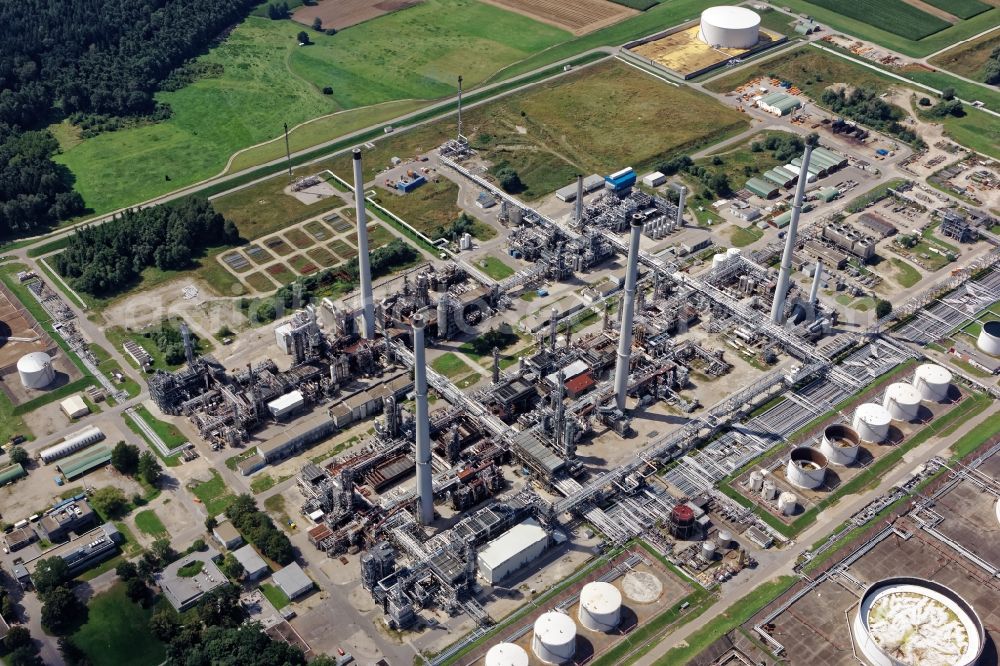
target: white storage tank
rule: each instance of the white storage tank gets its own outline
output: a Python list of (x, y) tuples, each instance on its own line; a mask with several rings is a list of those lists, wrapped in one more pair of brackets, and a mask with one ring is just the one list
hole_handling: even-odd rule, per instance
[(51, 358), (45, 352), (31, 352), (21, 357), (16, 364), (18, 373), (23, 386), (27, 389), (42, 389), (52, 383), (55, 378), (55, 371), (53, 367)]
[(740, 248), (729, 248), (726, 252), (727, 259), (732, 259), (741, 255), (742, 252)]
[(887, 439), (892, 416), (883, 406), (873, 403), (864, 403), (856, 409), (852, 423), (853, 427), (858, 433), (863, 441), (877, 443), (883, 442)]
[(786, 469), (788, 481), (798, 487), (808, 489), (816, 489), (823, 485), (828, 464), (826, 456), (818, 450), (805, 446), (801, 446), (792, 449)]
[(727, 530), (720, 530), (717, 534), (716, 540), (717, 544), (720, 549), (726, 548), (730, 548), (732, 545), (733, 538), (731, 533)]
[(529, 666), (529, 657), (526, 651), (518, 645), (511, 643), (499, 643), (488, 650), (485, 659), (485, 666)]
[(760, 15), (746, 8), (735, 6), (715, 6), (702, 11), (699, 38), (704, 42), (715, 47), (743, 49), (747, 49), (756, 45), (759, 39)]
[(933, 402), (940, 402), (947, 399), (952, 379), (952, 373), (942, 366), (935, 364), (922, 364), (916, 369), (914, 377), (913, 384), (923, 400)]
[(849, 466), (857, 460), (861, 438), (857, 431), (852, 428), (842, 424), (833, 424), (824, 429), (820, 451), (827, 459), (829, 463), (840, 466)]
[(551, 611), (539, 616), (535, 622), (532, 643), (532, 649), (538, 659), (545, 663), (552, 664), (561, 664), (571, 660), (575, 655), (577, 626), (567, 614)]
[(994, 356), (1000, 356), (1000, 321), (992, 321), (984, 324), (983, 325), (977, 340), (977, 345), (979, 349), (988, 354)]
[(769, 501), (774, 500), (777, 495), (777, 488), (773, 480), (769, 479), (762, 482), (761, 495), (764, 500)]
[(755, 470), (750, 473), (748, 483), (749, 487), (752, 492), (760, 492), (763, 485), (763, 474), (759, 470)]
[(616, 628), (620, 622), (622, 599), (621, 592), (613, 584), (598, 581), (586, 584), (580, 592), (578, 618), (583, 627), (592, 631), (601, 632), (607, 632)]
[(796, 494), (789, 492), (783, 492), (778, 499), (778, 508), (783, 515), (790, 516), (794, 514), (796, 510), (798, 501)]
[(716, 543), (712, 540), (708, 540), (703, 543), (701, 550), (701, 558), (706, 562), (713, 562), (716, 552)]
[(904, 421), (912, 421), (918, 417), (921, 401), (921, 397), (919, 393), (912, 385), (907, 383), (898, 382), (888, 385), (883, 401), (883, 406), (895, 420)]
[(714, 269), (720, 266), (726, 261), (727, 257), (726, 253), (721, 252), (714, 255), (712, 261), (712, 268)]

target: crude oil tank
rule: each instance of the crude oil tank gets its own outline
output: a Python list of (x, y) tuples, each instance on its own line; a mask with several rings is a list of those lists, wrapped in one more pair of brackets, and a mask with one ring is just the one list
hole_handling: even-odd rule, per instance
[(616, 628), (620, 622), (622, 599), (621, 592), (613, 585), (606, 582), (597, 581), (586, 584), (581, 591), (579, 599), (578, 619), (583, 627), (592, 631), (601, 632), (607, 632)]
[(575, 654), (577, 629), (572, 619), (564, 613), (549, 611), (539, 616), (534, 624), (534, 632), (532, 642), (532, 649), (538, 659), (547, 664), (561, 664), (571, 660)]

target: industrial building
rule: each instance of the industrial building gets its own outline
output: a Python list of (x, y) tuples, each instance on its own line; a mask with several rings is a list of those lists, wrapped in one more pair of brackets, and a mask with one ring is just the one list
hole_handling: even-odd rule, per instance
[(245, 572), (246, 580), (251, 581), (255, 581), (267, 576), (270, 572), (270, 568), (264, 560), (257, 552), (252, 545), (248, 544), (233, 551), (233, 556), (242, 566)]
[(44, 464), (48, 464), (103, 440), (105, 436), (103, 432), (95, 426), (89, 426), (68, 436), (60, 443), (47, 448), (40, 452), (39, 457)]
[[(582, 186), (584, 194), (588, 194), (605, 186), (605, 178), (597, 174), (593, 174), (582, 179)], [(567, 202), (576, 202), (578, 194), (578, 185), (574, 183), (558, 189), (555, 194), (560, 201)]]
[(539, 557), (547, 549), (549, 542), (549, 535), (536, 521), (529, 519), (515, 526), (503, 535), (492, 541), (478, 553), (477, 561), (479, 574), (490, 584), (498, 583), (511, 574)]
[(762, 110), (777, 116), (783, 116), (788, 115), (797, 109), (801, 108), (802, 104), (801, 100), (795, 97), (782, 92), (772, 92), (762, 96), (756, 101), (756, 105)]
[(314, 583), (305, 573), (299, 564), (294, 562), (275, 572), (272, 576), (272, 582), (279, 587), (290, 600), (294, 600), (310, 591), (314, 588)]
[(73, 480), (92, 470), (109, 463), (111, 459), (112, 447), (103, 444), (92, 446), (81, 451), (60, 461), (56, 467), (67, 480)]
[(858, 219), (858, 224), (870, 230), (882, 238), (890, 237), (896, 234), (899, 230), (894, 225), (875, 213), (865, 212), (860, 215)]
[(867, 262), (875, 255), (877, 240), (862, 233), (850, 225), (841, 223), (831, 223), (823, 226), (822, 237), (835, 245)]
[(746, 183), (744, 187), (755, 195), (764, 199), (769, 199), (777, 196), (779, 192), (779, 187), (773, 183), (757, 177), (751, 177)]
[(24, 468), (21, 464), (11, 464), (1, 467), (0, 468), (0, 486), (2, 486), (15, 481), (23, 477), (27, 474)]
[(26, 526), (14, 529), (4, 535), (4, 542), (7, 548), (11, 553), (27, 546), (37, 540), (37, 534), (32, 525), (24, 525)]
[[(228, 580), (215, 563), (215, 559), (219, 556), (219, 552), (209, 548), (205, 551), (195, 551), (180, 558), (169, 564), (160, 572), (153, 577), (167, 599), (178, 613), (193, 607), (204, 595), (220, 586), (228, 584)], [(201, 562), (201, 570), (193, 576), (180, 575), (178, 571), (196, 561)]]
[(243, 538), (232, 522), (227, 519), (219, 522), (212, 530), (213, 536), (218, 543), (228, 550), (232, 550), (241, 546), (244, 542)]
[(39, 526), (49, 541), (56, 542), (66, 539), (73, 533), (79, 533), (84, 529), (88, 528), (97, 522), (97, 515), (85, 499), (78, 499), (60, 505), (46, 513), (41, 519)]
[(637, 180), (637, 176), (632, 167), (627, 167), (605, 177), (606, 188), (616, 193), (620, 193), (625, 192), (634, 186)]
[(85, 402), (82, 397), (78, 395), (74, 395), (60, 402), (60, 407), (69, 419), (76, 419), (84, 417), (90, 413), (90, 409)]
[(946, 237), (965, 243), (975, 242), (978, 238), (978, 234), (974, 226), (962, 215), (951, 209), (944, 211), (939, 229), (940, 233)]

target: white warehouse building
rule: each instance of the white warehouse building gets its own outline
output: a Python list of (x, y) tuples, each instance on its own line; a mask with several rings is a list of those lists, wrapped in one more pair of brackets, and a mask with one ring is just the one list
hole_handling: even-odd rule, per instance
[(496, 583), (540, 556), (548, 547), (549, 535), (532, 519), (527, 519), (492, 541), (477, 555), (479, 574), (490, 584)]
[(94, 426), (89, 426), (70, 435), (62, 442), (47, 448), (40, 452), (39, 456), (43, 463), (47, 464), (64, 457), (102, 440), (105, 438), (103, 431)]
[(756, 45), (759, 40), (760, 16), (753, 11), (744, 7), (734, 6), (718, 6), (708, 8), (702, 12), (698, 37), (704, 42), (714, 47), (741, 49), (749, 49)]

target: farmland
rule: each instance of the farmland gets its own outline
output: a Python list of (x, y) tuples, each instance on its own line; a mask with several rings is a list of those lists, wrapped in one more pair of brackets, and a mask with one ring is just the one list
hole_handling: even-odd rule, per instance
[[(951, 25), (946, 24), (939, 30), (920, 39), (906, 37), (888, 29), (900, 22), (900, 30), (911, 30), (913, 25), (905, 25), (899, 16), (910, 16), (914, 10), (919, 13), (914, 17), (915, 25), (928, 25), (938, 19), (905, 4), (898, 16), (890, 12), (888, 20), (877, 21), (872, 18), (872, 12), (879, 12), (878, 16), (884, 16), (888, 8), (898, 9), (903, 0), (868, 2), (853, 0), (844, 3), (837, 0), (820, 0), (813, 2), (806, 0), (783, 0), (780, 6), (787, 7), (796, 12), (812, 16), (815, 20), (830, 26), (833, 30), (842, 31), (859, 38), (872, 41), (910, 56), (918, 57), (925, 56), (950, 46), (961, 40), (971, 38), (997, 25), (1000, 20), (1000, 8), (994, 7), (971, 18)], [(848, 8), (864, 7), (853, 14), (849, 13)], [(925, 21), (921, 15), (929, 17), (932, 21)]]
[[(277, 137), (286, 121), (291, 127), (320, 116), (329, 116), (292, 132), (292, 145), (301, 148), (389, 119), (418, 107), (424, 101), (452, 94), (460, 71), (468, 85), (479, 83), (501, 68), (569, 38), (569, 33), (498, 8), (470, 0), (428, 0), (418, 6), (354, 26), (332, 36), (315, 34), (313, 46), (299, 48), (296, 36), (301, 26), (293, 22), (250, 17), (235, 29), (228, 39), (198, 60), (223, 66), (222, 75), (200, 79), (178, 91), (158, 93), (157, 100), (171, 106), (172, 118), (83, 140), (62, 128), (63, 153), (56, 158), (70, 169), (87, 204), (99, 213), (141, 201), (219, 173), (235, 151)], [(283, 140), (237, 160), (242, 167), (284, 154)], [(329, 96), (320, 91), (327, 85), (333, 90)]]
[(1000, 29), (970, 42), (959, 45), (930, 59), (931, 64), (948, 70), (956, 74), (979, 81), (983, 80), (983, 69), (993, 49), (1000, 47)]
[(984, 3), (979, 0), (922, 0), (927, 4), (949, 13), (961, 19), (967, 19), (975, 16), (990, 9), (990, 5)]
[(881, 0), (875, 3), (862, 0), (809, 0), (810, 4), (814, 4), (840, 13), (844, 15), (884, 29), (895, 34), (914, 41), (922, 39), (949, 26), (948, 22), (925, 12), (901, 0)]
[(607, 0), (576, 0), (571, 3), (560, 0), (486, 0), (484, 1), (529, 16), (538, 20), (567, 30), (577, 35), (585, 34), (617, 22), (634, 14), (636, 9), (643, 9), (644, 7), (629, 8), (625, 3), (614, 3)]

